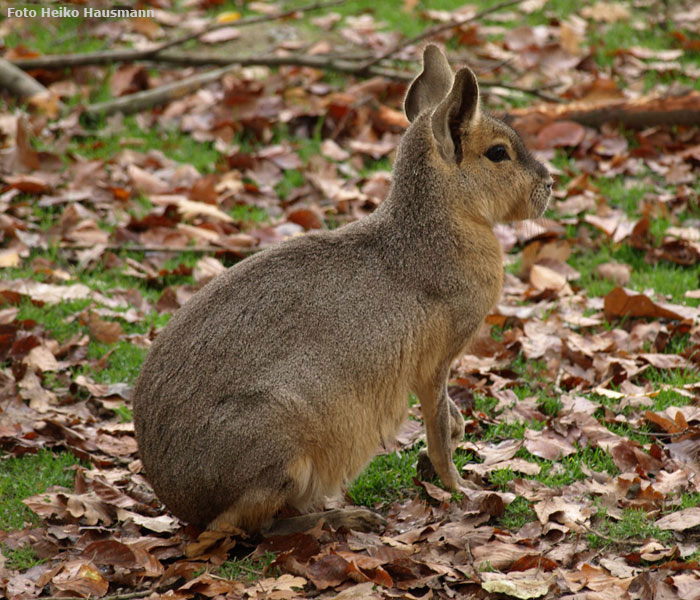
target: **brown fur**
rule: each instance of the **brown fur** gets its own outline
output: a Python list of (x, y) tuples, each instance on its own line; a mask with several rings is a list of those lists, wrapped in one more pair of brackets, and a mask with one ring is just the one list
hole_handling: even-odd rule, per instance
[[(351, 482), (383, 443), (394, 436), (407, 414), (407, 396), (412, 390), (419, 396), (425, 421), (430, 462), (446, 487), (456, 489), (462, 481), (452, 461), (453, 450), (463, 435), (463, 419), (445, 389), (451, 362), (463, 351), (501, 294), (503, 256), (492, 226), (497, 222), (540, 216), (546, 206), (553, 182), (544, 167), (529, 154), (513, 129), (480, 111), (477, 79), (466, 67), (454, 76), (443, 53), (435, 46), (426, 47), (423, 72), (413, 83), (405, 101), (412, 122), (399, 145), (390, 197), (370, 216), (340, 229), (297, 237), (242, 261), (205, 287), (173, 317), (154, 343), (134, 391), (136, 433), (146, 473), (159, 497), (179, 518), (199, 525), (232, 526), (253, 530), (270, 525), (277, 511), (287, 505), (304, 511)], [(496, 144), (503, 144), (510, 159), (495, 163), (484, 154)]]

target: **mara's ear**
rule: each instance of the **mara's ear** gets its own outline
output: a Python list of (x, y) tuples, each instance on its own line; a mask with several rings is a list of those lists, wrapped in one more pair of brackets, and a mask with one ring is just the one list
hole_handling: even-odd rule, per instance
[(431, 44), (425, 47), (423, 55), (423, 70), (410, 86), (405, 99), (404, 107), (407, 118), (412, 122), (424, 109), (436, 107), (445, 97), (453, 84), (454, 78), (453, 72), (445, 55), (436, 45)]
[(462, 157), (461, 136), (461, 131), (472, 128), (479, 119), (479, 91), (478, 84), (475, 74), (466, 66), (459, 70), (456, 74), (452, 88), (448, 95), (436, 108), (432, 117), (432, 125), (433, 133), (444, 159), (460, 162)]

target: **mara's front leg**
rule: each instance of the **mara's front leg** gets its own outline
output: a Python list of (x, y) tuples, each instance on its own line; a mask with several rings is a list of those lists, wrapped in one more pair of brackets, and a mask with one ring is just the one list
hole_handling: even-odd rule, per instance
[(418, 393), (426, 430), (427, 446), (427, 453), (422, 452), (419, 458), (417, 469), (420, 477), (431, 478), (431, 466), (447, 489), (455, 490), (464, 483), (453, 462), (453, 453), (459, 443), (463, 438), (464, 432), (464, 421), (460, 411), (448, 395), (446, 378), (441, 378), (438, 385), (428, 387)]

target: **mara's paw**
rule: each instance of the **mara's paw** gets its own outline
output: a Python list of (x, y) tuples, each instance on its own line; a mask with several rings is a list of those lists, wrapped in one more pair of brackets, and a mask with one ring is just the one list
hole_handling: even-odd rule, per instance
[(368, 509), (358, 508), (352, 509), (342, 509), (337, 512), (333, 511), (333, 514), (328, 516), (327, 520), (332, 527), (336, 529), (342, 526), (348, 529), (365, 532), (381, 532), (386, 528), (387, 522), (381, 515)]

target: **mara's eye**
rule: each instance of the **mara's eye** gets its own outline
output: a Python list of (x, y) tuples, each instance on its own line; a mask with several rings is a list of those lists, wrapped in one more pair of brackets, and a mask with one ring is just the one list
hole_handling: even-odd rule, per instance
[(486, 151), (485, 156), (490, 160), (495, 163), (501, 162), (506, 160), (510, 160), (508, 153), (504, 145), (498, 144), (491, 147)]

